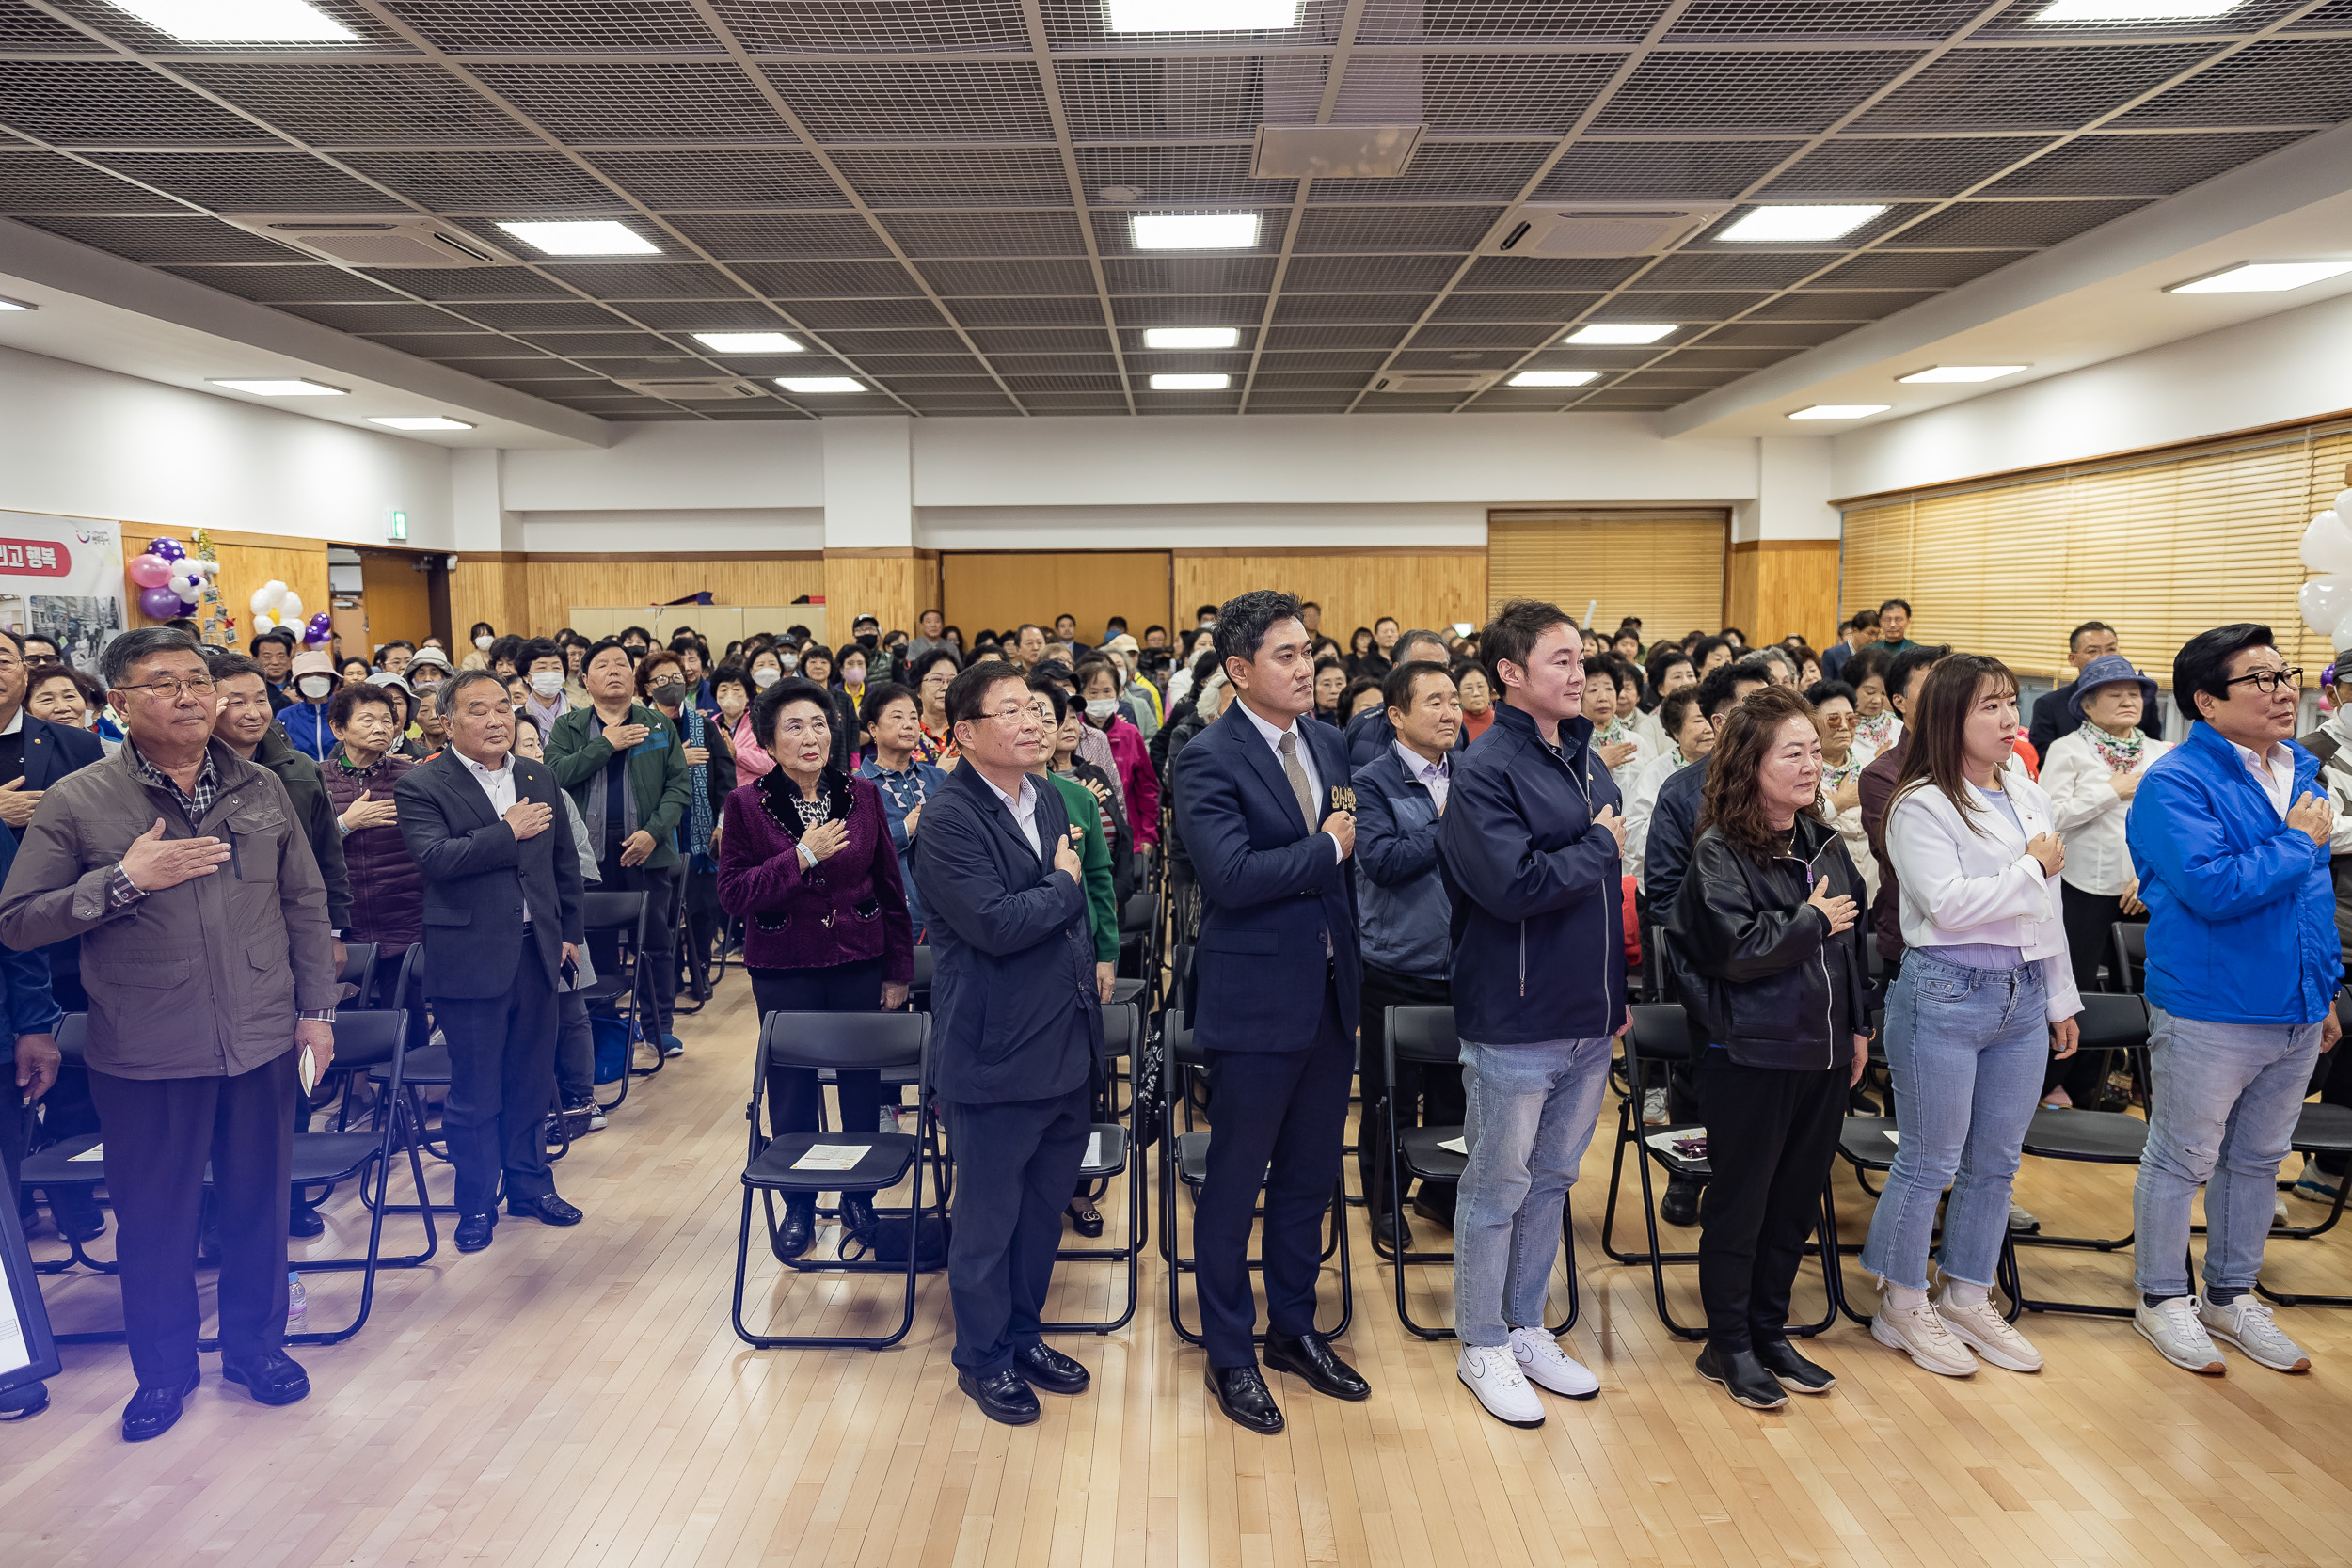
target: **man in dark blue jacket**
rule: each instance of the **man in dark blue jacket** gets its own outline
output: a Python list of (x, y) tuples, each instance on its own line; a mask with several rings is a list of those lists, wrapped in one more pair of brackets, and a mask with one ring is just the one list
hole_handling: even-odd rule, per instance
[(1035, 1389), (1075, 1395), (1090, 1384), (1087, 1369), (1041, 1341), (1040, 1325), (1069, 1202), (1091, 1132), (1090, 1069), (1104, 1044), (1082, 865), (1060, 794), (1028, 770), (1050, 753), (1053, 736), (1017, 667), (991, 661), (961, 672), (947, 689), (946, 710), (963, 761), (924, 810), (914, 864), (935, 956), (933, 1074), (958, 1170), (947, 1262), (959, 1386), (993, 1420), (1018, 1426), (1039, 1418)]
[(1322, 1222), (1339, 1180), (1361, 979), (1352, 882), (1343, 863), (1355, 847), (1352, 781), (1342, 736), (1312, 721), (1312, 656), (1295, 598), (1258, 590), (1228, 601), (1216, 612), (1216, 649), (1238, 699), (1184, 748), (1174, 769), (1175, 812), (1205, 903), (1186, 1003), (1195, 1040), (1208, 1057), (1214, 1130), (1195, 1226), (1207, 1381), (1224, 1413), (1261, 1435), (1280, 1431), (1284, 1420), (1263, 1379), (1252, 1340), (1256, 1313), (1246, 1252), (1261, 1186), (1264, 1187), (1263, 1261), (1267, 1304), (1266, 1364), (1303, 1378), (1318, 1392), (1351, 1401), (1369, 1398), (1370, 1386), (1313, 1327)]
[[(45, 948), (24, 952), (0, 947), (0, 1203), (18, 1203), (18, 1180), (33, 1108), (56, 1080), (61, 1060), (53, 1035), (61, 1014), (51, 993)], [(0, 1391), (0, 1419), (18, 1419), (40, 1412), (49, 1403), (45, 1385), (36, 1382)], [(4, 883), (16, 857), (14, 834), (0, 832), (0, 881)]]
[(1567, 615), (1550, 603), (1511, 600), (1482, 632), (1479, 647), (1505, 695), (1486, 734), (1456, 761), (1438, 848), (1454, 907), (1454, 1002), (1464, 1072), (1468, 1155), (1455, 1215), (1455, 1325), (1462, 1343), (1456, 1374), (1492, 1416), (1515, 1427), (1540, 1426), (1545, 1413), (1529, 1383), (1574, 1399), (1595, 1396), (1599, 1383), (1544, 1330), (1549, 1280), (1562, 1230), (1565, 1203), (1596, 1125), (1615, 1037), (1629, 1022), (1622, 918), (1623, 821), (1619, 790), (1591, 745), (1593, 725), (1580, 714), (1584, 677), (1582, 639)]
[[(1385, 701), (1382, 706), (1369, 711), (1346, 725), (1345, 733), (1351, 768), (1361, 768), (1389, 752), (1397, 736)], [(1451, 661), (1445, 641), (1438, 632), (1416, 628), (1404, 634), (1395, 643), (1390, 673), (1410, 662), (1431, 663), (1445, 669)]]

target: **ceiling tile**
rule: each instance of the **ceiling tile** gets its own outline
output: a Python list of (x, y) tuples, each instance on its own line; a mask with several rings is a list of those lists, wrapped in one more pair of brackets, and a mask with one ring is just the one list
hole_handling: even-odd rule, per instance
[(1025, 61), (911, 62), (828, 64), (818, 66), (770, 64), (762, 68), (784, 100), (818, 141), (827, 143), (1052, 140), (1052, 124), (1036, 67)]
[(1670, 199), (1724, 201), (1740, 196), (1800, 149), (1796, 141), (1596, 140), (1587, 138), (1576, 141), (1546, 178), (1536, 194), (1543, 199), (1621, 200)]
[(2172, 194), (2297, 141), (2309, 134), (2298, 130), (2198, 134), (2091, 135), (2068, 143), (1985, 189), (1986, 196), (2150, 197)]
[(599, 151), (587, 154), (588, 160), (647, 206), (665, 210), (717, 212), (776, 209), (842, 209), (850, 200), (812, 156), (797, 148), (756, 150), (695, 149), (688, 150)]
[(1595, 121), (1597, 130), (1670, 135), (1768, 131), (1821, 132), (1869, 97), (1913, 61), (1906, 52), (1819, 50), (1802, 53), (1760, 52), (1748, 55), (1665, 50), (1649, 55)]
[(2214, 54), (2215, 45), (2191, 43), (2066, 49), (1961, 48), (1936, 61), (1869, 111), (1858, 122), (1864, 129), (2064, 129), (2081, 126)]
[(549, 64), (481, 64), (472, 68), (482, 80), (557, 137), (570, 143), (679, 143), (704, 140), (792, 142), (789, 125), (734, 65), (725, 63)]
[(194, 83), (247, 112), (314, 145), (534, 142), (530, 131), (452, 72), (427, 62), (389, 64), (196, 62), (176, 68)]

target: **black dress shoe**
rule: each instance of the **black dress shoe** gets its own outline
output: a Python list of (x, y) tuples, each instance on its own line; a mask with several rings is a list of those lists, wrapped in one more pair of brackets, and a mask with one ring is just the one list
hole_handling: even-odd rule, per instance
[(958, 1387), (975, 1401), (990, 1418), (1003, 1424), (1017, 1426), (1035, 1423), (1041, 1411), (1033, 1389), (1015, 1370), (1009, 1368), (983, 1379), (959, 1371)]
[(1262, 1355), (1265, 1365), (1305, 1379), (1319, 1393), (1354, 1402), (1370, 1399), (1371, 1385), (1335, 1354), (1326, 1337), (1312, 1332), (1293, 1338), (1269, 1332)]
[(275, 1407), (299, 1402), (310, 1393), (310, 1386), (303, 1368), (281, 1351), (273, 1350), (248, 1360), (230, 1362), (224, 1356), (221, 1371), (224, 1380), (245, 1386), (258, 1402)]
[(533, 1218), (551, 1226), (567, 1227), (580, 1224), (584, 1217), (581, 1211), (551, 1192), (532, 1199), (520, 1199), (509, 1196), (507, 1210), (510, 1216)]
[(1272, 1435), (1283, 1431), (1284, 1418), (1256, 1365), (1232, 1368), (1206, 1367), (1205, 1381), (1224, 1414), (1241, 1427), (1262, 1435)]
[(1034, 1388), (1053, 1393), (1073, 1395), (1085, 1392), (1090, 1384), (1090, 1372), (1081, 1364), (1041, 1341), (1018, 1348), (1013, 1353), (1013, 1367), (1016, 1373)]
[(460, 1217), (454, 1231), (454, 1243), (459, 1253), (474, 1253), (485, 1249), (492, 1243), (496, 1218), (494, 1212)]
[(1424, 1182), (1422, 1191), (1415, 1196), (1411, 1207), (1414, 1212), (1450, 1230), (1454, 1227), (1455, 1207), (1453, 1189), (1449, 1188), (1442, 1201), (1431, 1195)]
[(1696, 1369), (1703, 1378), (1724, 1387), (1736, 1403), (1756, 1410), (1774, 1410), (1788, 1403), (1787, 1390), (1752, 1351), (1724, 1352), (1711, 1340), (1696, 1360)]
[(196, 1389), (200, 1380), (200, 1369), (192, 1369), (183, 1385), (176, 1387), (142, 1386), (125, 1406), (121, 1419), (122, 1437), (128, 1442), (143, 1442), (161, 1435), (180, 1419), (183, 1399)]
[(1665, 1193), (1660, 1202), (1660, 1215), (1669, 1224), (1681, 1227), (1697, 1224), (1700, 1197), (1706, 1183), (1699, 1179), (1677, 1176), (1669, 1179)]
[(50, 1397), (44, 1383), (34, 1382), (0, 1391), (0, 1421), (12, 1421), (25, 1419), (41, 1413), (50, 1404)]
[(294, 1238), (315, 1238), (325, 1233), (325, 1222), (314, 1209), (296, 1206), (289, 1213), (289, 1236)]
[(1074, 1197), (1066, 1210), (1074, 1230), (1079, 1236), (1091, 1239), (1101, 1237), (1104, 1231), (1104, 1222), (1101, 1213), (1089, 1200)]
[(52, 1219), (60, 1236), (70, 1242), (87, 1243), (104, 1234), (106, 1221), (103, 1212), (95, 1203), (85, 1198), (82, 1202), (60, 1204), (53, 1199), (51, 1209)]
[[(1393, 1211), (1382, 1210), (1373, 1215), (1370, 1222), (1372, 1234), (1375, 1241), (1383, 1244), (1391, 1244), (1396, 1237), (1398, 1218)], [(1408, 1223), (1403, 1229), (1403, 1244), (1406, 1249), (1410, 1250), (1414, 1243), (1410, 1227)]]
[(1836, 1380), (1831, 1372), (1804, 1356), (1785, 1336), (1756, 1339), (1753, 1348), (1756, 1360), (1789, 1392), (1810, 1395), (1826, 1394), (1835, 1388)]
[(877, 1227), (872, 1192), (842, 1193), (838, 1213), (845, 1241), (852, 1237), (862, 1240), (870, 1247)]
[(813, 1243), (815, 1229), (815, 1197), (786, 1197), (782, 1218), (771, 1237), (771, 1248), (780, 1261), (788, 1261), (804, 1254)]

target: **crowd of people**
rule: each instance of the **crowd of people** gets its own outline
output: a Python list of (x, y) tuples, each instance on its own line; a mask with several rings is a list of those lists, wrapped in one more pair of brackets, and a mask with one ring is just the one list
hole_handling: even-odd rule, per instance
[[(118, 635), (84, 673), (41, 639), (0, 632), (0, 974), (22, 1115), (0, 1116), (0, 1159), (12, 1187), (26, 1148), (102, 1132), (135, 1391), (121, 1424), (133, 1441), (167, 1431), (198, 1377), (196, 1259), (217, 1264), (222, 1373), (267, 1404), (304, 1398), (308, 1375), (285, 1352), (289, 1240), (325, 1229), (289, 1183), (291, 1137), (348, 1082), (333, 1073), (336, 1006), (404, 1004), (342, 981), (346, 943), (374, 944), (379, 977), (409, 972), (452, 1061), (441, 1119), (456, 1178), (457, 1250), (490, 1248), (501, 1216), (568, 1227), (586, 1216), (556, 1192), (547, 1144), (604, 1129), (588, 990), (619, 954), (589, 942), (588, 889), (644, 896), (627, 1035), (665, 1056), (738, 950), (759, 1014), (905, 1008), (918, 946), (932, 950), (936, 1098), (958, 1170), (946, 1256), (959, 1386), (993, 1419), (1019, 1424), (1090, 1381), (1040, 1329), (1063, 1228), (1103, 1232), (1081, 1171), (1129, 897), (1157, 886), (1184, 964), (1169, 993), (1203, 1059), (1213, 1137), (1193, 1221), (1209, 1397), (1250, 1432), (1284, 1426), (1266, 1368), (1343, 1401), (1374, 1393), (1313, 1319), (1323, 1230), (1360, 1084), (1359, 1170), (1375, 1236), (1451, 1230), (1459, 1381), (1495, 1418), (1523, 1428), (1601, 1386), (1544, 1327), (1565, 1207), (1631, 1024), (1636, 971), (1687, 1015), (1692, 1059), (1631, 1088), (1646, 1122), (1704, 1131), (1707, 1172), (1668, 1182), (1662, 1218), (1697, 1228), (1705, 1378), (1758, 1410), (1836, 1384), (1789, 1337), (1788, 1305), (1844, 1120), (1876, 1055), (1902, 1133), (1861, 1259), (1883, 1292), (1869, 1333), (1931, 1373), (2040, 1370), (2042, 1355), (1989, 1299), (2010, 1233), (2033, 1227), (2010, 1191), (2036, 1108), (2113, 1102), (2102, 1057), (2077, 1050), (2084, 993), (2123, 988), (2108, 930), (2145, 922), (2149, 1132), (2136, 1184), (2137, 1330), (2173, 1365), (2219, 1373), (2225, 1343), (2280, 1371), (2311, 1365), (2253, 1291), (2300, 1102), (2352, 1100), (2334, 1005), (2352, 929), (2352, 734), (2338, 712), (2297, 742), (2300, 681), (2265, 626), (2220, 626), (2181, 647), (2169, 673), (2178, 740), (2166, 742), (2159, 689), (2096, 621), (2068, 638), (2074, 678), (2021, 713), (2018, 677), (1996, 658), (1917, 641), (1903, 600), (1855, 612), (1822, 653), (1795, 637), (1753, 649), (1740, 627), (1651, 640), (1632, 618), (1604, 638), (1549, 603), (1512, 600), (1471, 637), (1377, 621), (1333, 639), (1314, 603), (1257, 590), (1136, 635), (1117, 616), (1089, 643), (1072, 615), (970, 637), (930, 610), (907, 631), (859, 615), (836, 647), (798, 626), (714, 647), (691, 627), (524, 638), (478, 623), (457, 650), (401, 639), (348, 657), (273, 630), (237, 652), (167, 625)], [(1394, 1130), (1459, 1123), (1468, 1152), (1458, 1181), (1394, 1181), (1384, 1151)], [(1459, 1065), (1384, 1064), (1386, 1008), (1451, 1006)], [(772, 1134), (814, 1133), (829, 1117), (815, 1070), (773, 1067), (761, 1091)], [(16, 1193), (21, 1213), (80, 1243), (108, 1224), (87, 1186)], [(833, 1126), (891, 1132), (900, 1105), (877, 1072), (839, 1073)], [(786, 1198), (774, 1246), (797, 1259), (819, 1243), (816, 1196)], [(840, 1243), (873, 1243), (873, 1191), (840, 1193)], [(2185, 1271), (2192, 1199), (2202, 1185), (2209, 1233), (2201, 1288)], [(54, 1033), (64, 1012), (87, 1014), (83, 1060), (61, 1062)], [(2344, 1171), (2308, 1162), (2296, 1191), (2332, 1200)], [(0, 1396), (0, 1417), (38, 1411), (39, 1386)]]

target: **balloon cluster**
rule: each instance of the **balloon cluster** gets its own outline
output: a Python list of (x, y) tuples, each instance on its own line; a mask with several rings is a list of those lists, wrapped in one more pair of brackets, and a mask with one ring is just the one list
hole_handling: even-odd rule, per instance
[(2305, 581), (2298, 594), (2298, 608), (2309, 627), (2329, 639), (2331, 647), (2352, 640), (2352, 487), (2337, 495), (2330, 508), (2315, 514), (2300, 539), (2300, 558), (2305, 567), (2327, 575)]
[(324, 610), (311, 614), (306, 624), (299, 596), (283, 580), (272, 579), (252, 594), (249, 603), (254, 617), (252, 627), (256, 635), (282, 627), (290, 629), (299, 628), (305, 645), (315, 646), (326, 643), (332, 633), (331, 616)]
[(147, 551), (130, 562), (127, 575), (140, 586), (139, 607), (151, 619), (166, 620), (184, 615), (199, 607), (205, 579), (218, 571), (218, 562), (191, 557), (180, 541), (167, 536), (151, 540)]

